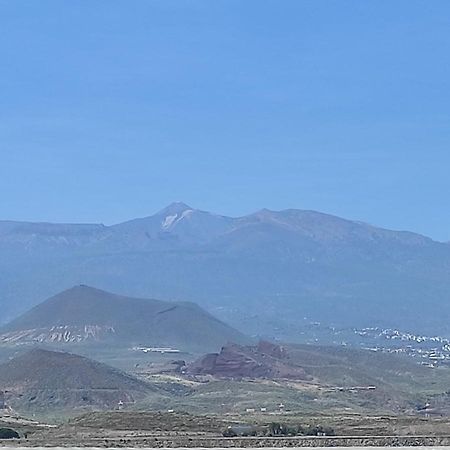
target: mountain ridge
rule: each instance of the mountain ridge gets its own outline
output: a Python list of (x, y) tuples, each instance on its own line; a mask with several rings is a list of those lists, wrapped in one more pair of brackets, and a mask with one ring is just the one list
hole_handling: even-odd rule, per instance
[(57, 227), (30, 225), (13, 228), (0, 223), (0, 301), (4, 309), (3, 319), (12, 318), (53, 293), (81, 283), (132, 296), (195, 302), (239, 328), (249, 327), (251, 334), (295, 340), (299, 321), (305, 317), (312, 322), (319, 321), (333, 326), (352, 327), (377, 326), (450, 333), (450, 328), (443, 319), (450, 311), (450, 246), (419, 234), (406, 231), (395, 231), (314, 211), (290, 209), (279, 211), (261, 210), (246, 216), (234, 218), (198, 210), (179, 201), (150, 216), (110, 226), (97, 225)]
[(76, 228), (97, 231), (110, 229), (121, 228), (134, 222), (144, 222), (148, 220), (175, 215), (181, 215), (185, 213), (205, 214), (213, 218), (218, 218), (238, 224), (247, 220), (255, 218), (265, 218), (273, 221), (274, 217), (291, 216), (295, 214), (304, 216), (304, 218), (315, 216), (325, 219), (331, 220), (335, 223), (339, 222), (368, 228), (388, 232), (412, 235), (438, 243), (444, 244), (448, 243), (435, 240), (425, 235), (407, 230), (396, 230), (385, 227), (378, 226), (359, 220), (346, 219), (336, 215), (322, 212), (315, 210), (290, 208), (279, 210), (272, 210), (265, 208), (256, 211), (242, 216), (230, 216), (222, 215), (194, 208), (182, 202), (175, 202), (151, 215), (128, 220), (110, 225), (106, 225), (102, 223), (82, 223), (38, 221), (22, 221), (0, 220), (0, 236), (3, 230), (13, 229), (16, 227), (24, 231), (28, 228), (47, 228), (64, 231), (65, 226), (67, 229)]

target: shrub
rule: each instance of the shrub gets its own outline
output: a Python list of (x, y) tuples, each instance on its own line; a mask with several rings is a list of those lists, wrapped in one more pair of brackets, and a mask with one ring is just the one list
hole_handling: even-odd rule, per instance
[(20, 438), (20, 436), (15, 430), (8, 428), (0, 428), (0, 439), (16, 439)]
[(237, 433), (230, 427), (226, 429), (225, 429), (222, 434), (223, 434), (223, 437), (236, 437), (237, 435)]
[(335, 434), (334, 430), (332, 428), (320, 425), (315, 425), (317, 426), (311, 426), (307, 429), (305, 430), (305, 434), (311, 436), (334, 436)]
[(274, 422), (269, 425), (269, 433), (272, 437), (273, 436), (281, 435), (282, 429), (282, 425), (279, 423)]
[(289, 434), (291, 430), (289, 427), (284, 424), (274, 422), (269, 425), (269, 435), (272, 436), (284, 436)]

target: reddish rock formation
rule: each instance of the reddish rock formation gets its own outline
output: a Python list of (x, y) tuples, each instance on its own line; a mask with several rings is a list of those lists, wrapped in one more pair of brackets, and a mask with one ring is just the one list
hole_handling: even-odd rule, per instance
[(222, 348), (220, 353), (208, 354), (188, 366), (187, 373), (191, 375), (210, 375), (222, 378), (258, 378), (277, 379), (286, 378), (296, 380), (305, 380), (310, 378), (302, 368), (293, 364), (289, 360), (286, 350), (282, 347), (268, 342), (261, 341), (257, 346), (242, 346), (235, 344), (230, 344)]
[(282, 359), (287, 357), (288, 355), (286, 350), (285, 347), (266, 341), (260, 341), (257, 348), (259, 352), (264, 354), (269, 355), (275, 358)]

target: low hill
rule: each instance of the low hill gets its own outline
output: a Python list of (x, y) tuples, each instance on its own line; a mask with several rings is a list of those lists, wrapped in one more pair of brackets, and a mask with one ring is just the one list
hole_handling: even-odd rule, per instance
[(248, 340), (244, 335), (214, 317), (193, 303), (181, 302), (170, 302), (148, 299), (140, 299), (116, 295), (97, 289), (81, 285), (65, 291), (49, 299), (0, 329), (0, 342), (9, 343), (25, 343), (29, 342), (50, 343), (90, 343), (109, 342), (118, 345), (135, 345), (151, 347), (166, 346), (184, 349), (216, 349), (230, 341), (244, 342)]
[(0, 389), (6, 392), (6, 401), (8, 405), (20, 411), (30, 411), (51, 412), (58, 410), (77, 410), (108, 409), (117, 408), (119, 404), (130, 405), (158, 390), (147, 383), (106, 365), (74, 354), (38, 349), (34, 349), (19, 356), (6, 363), (0, 365)]

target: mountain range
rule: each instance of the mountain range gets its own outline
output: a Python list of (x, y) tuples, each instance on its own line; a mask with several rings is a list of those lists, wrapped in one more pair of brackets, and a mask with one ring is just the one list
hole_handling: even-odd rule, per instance
[(396, 327), (427, 332), (450, 333), (447, 318), (450, 313), (450, 245), (412, 232), (394, 231), (313, 211), (296, 210), (272, 211), (265, 209), (244, 217), (232, 218), (194, 209), (183, 203), (174, 203), (156, 214), (116, 225), (27, 223), (6, 221), (0, 223), (0, 300), (3, 312), (1, 318), (6, 322), (46, 298), (73, 285), (86, 284), (128, 295), (180, 301), (193, 301), (234, 325), (249, 333), (297, 340), (303, 323), (317, 321), (335, 327)]

